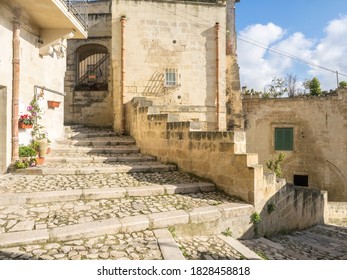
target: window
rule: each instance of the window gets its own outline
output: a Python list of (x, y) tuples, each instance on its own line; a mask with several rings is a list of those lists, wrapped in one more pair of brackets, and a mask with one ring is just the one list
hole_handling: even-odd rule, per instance
[(178, 86), (178, 72), (177, 68), (166, 68), (165, 71), (165, 84), (164, 82), (165, 87), (173, 87)]
[(309, 187), (308, 186), (308, 175), (294, 175), (294, 185), (299, 186)]
[(293, 149), (293, 128), (275, 128), (275, 150), (283, 150), (292, 151)]

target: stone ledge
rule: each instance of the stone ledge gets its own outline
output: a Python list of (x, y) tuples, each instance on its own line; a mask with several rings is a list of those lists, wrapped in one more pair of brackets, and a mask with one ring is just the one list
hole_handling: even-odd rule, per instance
[(117, 233), (121, 230), (122, 226), (118, 218), (112, 218), (112, 219), (96, 221), (80, 224), (66, 226), (54, 228), (49, 233), (50, 240), (55, 240), (59, 241), (69, 239), (76, 239), (100, 236), (107, 234), (113, 234)]
[(227, 237), (222, 235), (218, 235), (218, 237), (236, 250), (247, 259), (250, 260), (261, 260), (263, 259), (251, 250), (245, 246), (237, 240), (231, 237)]
[(154, 233), (158, 241), (158, 244), (160, 248), (164, 260), (185, 260), (185, 258), (180, 250), (178, 245), (177, 244), (168, 229), (158, 229), (158, 230), (154, 230)]
[(0, 247), (18, 246), (38, 242), (45, 242), (49, 240), (49, 234), (48, 230), (32, 230), (34, 231), (29, 231), (17, 232), (1, 234), (0, 237)]

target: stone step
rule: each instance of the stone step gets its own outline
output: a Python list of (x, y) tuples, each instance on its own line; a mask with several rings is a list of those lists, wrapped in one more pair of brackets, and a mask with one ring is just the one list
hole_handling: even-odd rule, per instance
[(51, 151), (51, 155), (61, 154), (65, 154), (73, 156), (77, 154), (97, 155), (106, 154), (123, 154), (138, 153), (139, 149), (135, 146), (126, 146), (122, 145), (111, 147), (113, 146), (107, 147), (89, 147), (63, 146), (61, 145), (56, 147)]
[(113, 137), (117, 137), (121, 136), (117, 133), (112, 131), (104, 131), (94, 132), (90, 131), (92, 132), (84, 132), (82, 133), (78, 132), (74, 132), (66, 133), (65, 135), (65, 139), (76, 140), (87, 139), (91, 138), (106, 137), (110, 138)]
[[(158, 229), (183, 224), (194, 226), (197, 223), (216, 223), (231, 216), (244, 215), (239, 202), (232, 202), (231, 198), (216, 192), (210, 192), (187, 195), (168, 195), (144, 198), (134, 197), (128, 197), (110, 200), (106, 199), (91, 201), (79, 200), (72, 202), (42, 203), (31, 205), (12, 206), (2, 207), (0, 212), (5, 222), (1, 227), (0, 242), (0, 247), (20, 246), (26, 244), (34, 244), (38, 242), (63, 241), (101, 236), (106, 234), (129, 233), (140, 231)], [(241, 204), (243, 208), (254, 208), (249, 204)]]
[(122, 187), (94, 188), (84, 188), (69, 190), (38, 191), (37, 192), (5, 193), (0, 195), (0, 205), (4, 206), (19, 205), (44, 203), (63, 202), (79, 200), (115, 199), (127, 197), (140, 197), (161, 195), (184, 194), (188, 194), (200, 192), (208, 192), (215, 191), (215, 185), (207, 182), (194, 182), (196, 183), (191, 183), (163, 185), (150, 185), (134, 187), (126, 186)]
[(80, 190), (84, 189), (101, 189), (125, 187), (144, 187), (154, 185), (175, 185), (184, 184), (201, 183), (201, 180), (189, 174), (178, 171), (170, 171), (166, 172), (136, 173), (122, 173), (100, 174), (74, 175), (47, 175), (43, 176), (39, 175), (19, 175), (9, 174), (0, 179), (0, 193), (6, 194), (9, 193), (31, 193), (49, 191)]
[(91, 138), (87, 140), (69, 140), (65, 139), (56, 141), (56, 144), (60, 145), (69, 146), (75, 146), (94, 147), (103, 147), (125, 145), (135, 145), (135, 140), (131, 138), (127, 139), (127, 138), (112, 137), (108, 138), (103, 137), (105, 138)]
[(14, 172), (17, 174), (24, 175), (63, 175), (61, 174), (70, 175), (76, 175), (99, 174), (129, 173), (137, 173), (142, 172), (146, 173), (151, 172), (159, 172), (176, 171), (178, 166), (172, 165), (166, 165), (155, 162), (147, 162), (145, 163), (130, 163), (118, 164), (104, 163), (106, 164), (98, 163), (94, 164), (88, 163), (85, 164), (81, 163), (62, 164), (56, 163), (51, 164), (49, 163), (30, 168), (24, 169), (18, 169)]
[(156, 157), (149, 156), (145, 156), (138, 154), (129, 154), (125, 156), (121, 155), (120, 155), (116, 157), (96, 156), (73, 157), (60, 156), (47, 156), (45, 160), (45, 162), (54, 163), (103, 163), (124, 162), (131, 162), (129, 163), (138, 162), (145, 162), (152, 161), (150, 162), (156, 161)]

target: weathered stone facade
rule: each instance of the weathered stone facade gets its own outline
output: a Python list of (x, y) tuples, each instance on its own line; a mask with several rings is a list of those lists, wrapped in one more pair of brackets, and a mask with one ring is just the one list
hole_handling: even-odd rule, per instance
[[(122, 108), (123, 104), (130, 101), (134, 97), (145, 97), (153, 101), (159, 113), (170, 113), (178, 120), (186, 121), (190, 120), (203, 122), (206, 130), (226, 130), (226, 118), (225, 101), (226, 97), (225, 80), (226, 65), (225, 61), (226, 53), (225, 49), (226, 41), (224, 29), (226, 25), (225, 4), (209, 1), (201, 3), (190, 1), (113, 1), (112, 10), (112, 65), (113, 73), (115, 113), (114, 126), (115, 130), (124, 130), (122, 120), (124, 116)], [(175, 86), (165, 86), (165, 69), (175, 69), (178, 81)], [(126, 22), (122, 28), (121, 20), (122, 16)]]
[[(36, 94), (40, 92), (36, 85), (62, 93), (64, 92), (64, 77), (66, 66), (65, 54), (66, 38), (72, 36), (74, 31), (78, 36), (85, 37), (84, 31), (79, 30), (81, 25), (74, 25), (68, 17), (68, 8), (58, 8), (56, 3), (48, 3), (41, 4), (34, 1), (16, 1), (0, 1), (0, 37), (1, 41), (0, 64), (0, 129), (1, 133), (0, 148), (0, 173), (5, 172), (10, 163), (18, 157), (18, 144), (28, 144), (31, 138), (30, 129), (18, 129), (18, 115), (27, 114), (27, 107)], [(43, 111), (43, 116), (38, 122), (44, 126), (51, 141), (60, 137), (63, 131), (63, 96), (44, 90), (44, 96), (40, 101), (40, 106)], [(54, 109), (49, 109), (47, 103), (48, 99), (61, 102), (61, 107)], [(56, 15), (54, 23), (50, 23), (52, 14)]]
[[(325, 97), (311, 97), (271, 99), (265, 99), (246, 97), (242, 100), (246, 117), (247, 151), (259, 153), (259, 161), (263, 164), (280, 152), (284, 152), (287, 156), (282, 165), (283, 175), (287, 182), (293, 183), (293, 175), (299, 175), (308, 176), (308, 186), (314, 188), (328, 191), (328, 201), (347, 201), (347, 121), (346, 117), (347, 99), (347, 89), (343, 88), (338, 90), (338, 95)], [(274, 131), (275, 127), (292, 127), (294, 132), (293, 145), (293, 151), (274, 151)]]
[[(246, 133), (241, 131), (227, 132), (212, 132), (198, 131), (202, 128), (200, 123), (186, 122), (177, 122), (166, 114), (155, 114), (151, 102), (143, 98), (135, 98), (126, 107), (127, 117), (126, 131), (134, 137), (142, 152), (155, 156), (163, 162), (174, 163), (181, 169), (212, 181), (223, 191), (229, 195), (236, 196), (249, 203), (254, 204), (254, 210), (259, 213), (263, 222), (259, 229), (259, 234), (270, 234), (280, 230), (288, 230), (299, 229), (323, 222), (327, 215), (327, 197), (326, 193), (316, 190), (287, 185), (284, 179), (276, 179), (275, 173), (264, 173), (262, 165), (258, 164), (258, 154), (246, 153)], [(276, 211), (270, 215), (267, 210), (272, 203)], [(253, 235), (253, 229), (245, 235), (246, 236)]]
[[(64, 120), (66, 124), (80, 124), (98, 126), (111, 127), (113, 123), (112, 81), (110, 72), (106, 71), (107, 86), (100, 90), (79, 88), (78, 75), (80, 61), (93, 54), (102, 52), (109, 56), (111, 53), (111, 0), (93, 2), (88, 5), (86, 11), (88, 14), (88, 39), (84, 40), (74, 39), (68, 40), (67, 57), (67, 70), (65, 76), (65, 93), (66, 91), (65, 103)], [(107, 67), (110, 71), (109, 61), (107, 59)]]

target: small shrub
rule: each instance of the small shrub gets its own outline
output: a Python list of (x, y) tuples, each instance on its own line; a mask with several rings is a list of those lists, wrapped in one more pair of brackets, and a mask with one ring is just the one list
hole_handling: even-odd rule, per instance
[(268, 169), (276, 174), (276, 177), (281, 177), (282, 173), (281, 166), (280, 167), (281, 162), (285, 159), (285, 155), (284, 153), (280, 153), (277, 158), (273, 159), (270, 160), (266, 162), (266, 165)]
[(37, 153), (35, 149), (30, 146), (20, 146), (19, 149), (19, 157), (31, 157), (36, 156)]
[(267, 206), (267, 210), (268, 214), (270, 214), (277, 209), (276, 208), (276, 207), (274, 203), (269, 203)]
[(255, 212), (251, 215), (251, 216), (250, 218), (252, 223), (254, 224), (252, 225), (256, 225), (260, 223), (261, 222), (261, 218), (259, 213)]
[(255, 236), (258, 236), (259, 234), (259, 229), (258, 227), (261, 221), (261, 217), (259, 213), (255, 212), (250, 216), (251, 223), (253, 223), (254, 231)]
[(222, 235), (232, 237), (233, 234), (229, 226), (228, 228), (227, 228), (221, 233)]

